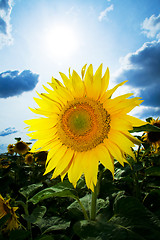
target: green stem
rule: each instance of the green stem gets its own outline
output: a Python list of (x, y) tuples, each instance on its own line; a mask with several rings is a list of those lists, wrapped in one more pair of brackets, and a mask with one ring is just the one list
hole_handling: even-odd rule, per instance
[(94, 188), (94, 192), (92, 192), (91, 208), (91, 212), (90, 219), (94, 221), (95, 221), (96, 216), (96, 212), (97, 198), (97, 189), (98, 183)]
[(81, 199), (77, 199), (78, 202), (81, 207), (82, 210), (84, 215), (85, 220), (89, 220), (88, 214), (87, 213), (83, 205), (80, 200)]
[[(22, 201), (16, 201), (17, 204), (22, 206), (24, 210), (26, 216), (29, 216), (28, 205), (27, 201), (26, 204)], [(31, 240), (32, 240), (32, 233), (31, 224), (28, 220), (27, 223), (27, 227), (30, 232), (31, 236)]]
[(102, 177), (104, 170), (102, 170), (99, 172), (99, 176), (97, 181), (97, 185), (95, 186), (94, 187), (94, 192), (92, 192), (91, 206), (91, 210), (90, 219), (94, 221), (95, 221), (96, 217), (96, 213), (97, 199), (98, 196), (100, 191), (100, 185)]

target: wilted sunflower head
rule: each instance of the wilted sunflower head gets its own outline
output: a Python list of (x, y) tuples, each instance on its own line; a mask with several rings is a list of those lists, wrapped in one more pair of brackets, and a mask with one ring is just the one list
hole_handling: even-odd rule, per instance
[(38, 94), (40, 98), (34, 98), (39, 107), (36, 109), (30, 109), (35, 113), (45, 116), (43, 117), (25, 121), (30, 126), (28, 131), (35, 131), (28, 134), (32, 139), (37, 139), (37, 141), (33, 146), (31, 151), (35, 152), (40, 150), (43, 151), (49, 151), (46, 162), (46, 174), (54, 169), (52, 179), (60, 175), (62, 180), (67, 173), (69, 180), (75, 186), (82, 174), (84, 174), (87, 186), (93, 191), (97, 182), (98, 166), (101, 163), (114, 174), (114, 159), (116, 159), (123, 165), (127, 161), (124, 155), (128, 154), (134, 158), (134, 155), (131, 149), (136, 144), (140, 144), (140, 141), (133, 137), (128, 131), (133, 129), (133, 126), (140, 126), (146, 123), (134, 117), (127, 115), (134, 107), (139, 105), (142, 101), (138, 97), (128, 99), (132, 94), (126, 94), (112, 99), (111, 97), (117, 88), (125, 83), (125, 81), (115, 86), (113, 89), (107, 90), (109, 82), (109, 68), (102, 77), (102, 63), (94, 74), (92, 65), (90, 65), (86, 71), (86, 64), (82, 69), (80, 77), (74, 69), (72, 75), (69, 70), (69, 78), (64, 73), (60, 73), (63, 81), (64, 85), (59, 81), (53, 78), (50, 84), (52, 90), (44, 86), (44, 89), (49, 93), (44, 93)]
[(27, 154), (25, 157), (25, 163), (29, 165), (31, 165), (32, 164), (34, 159), (32, 154)]
[[(160, 147), (160, 132), (146, 132), (146, 133), (143, 137), (144, 140), (146, 141), (152, 146), (153, 150), (155, 150), (156, 153)], [(160, 128), (160, 121), (158, 117), (156, 120), (152, 118), (150, 121), (150, 125), (151, 124), (159, 128)]]
[(11, 207), (9, 203), (10, 199), (5, 200), (0, 193), (0, 219), (6, 215), (9, 214), (9, 218), (7, 220), (5, 224), (5, 228), (2, 230), (7, 231), (11, 231), (19, 228), (19, 223), (18, 218), (15, 212), (18, 208), (19, 207)]
[(29, 147), (28, 147), (27, 143), (26, 143), (22, 141), (18, 141), (15, 145), (14, 147), (14, 151), (19, 154), (22, 155), (20, 154), (24, 154), (28, 152), (29, 151)]
[(9, 144), (7, 148), (9, 154), (13, 155), (14, 153), (14, 145), (13, 144)]
[(0, 168), (8, 168), (10, 166), (11, 162), (11, 161), (7, 159), (9, 158), (3, 157), (5, 158), (1, 157), (3, 158), (0, 157)]
[(47, 158), (48, 152), (46, 151), (39, 151), (36, 155), (35, 161), (39, 164), (44, 165)]

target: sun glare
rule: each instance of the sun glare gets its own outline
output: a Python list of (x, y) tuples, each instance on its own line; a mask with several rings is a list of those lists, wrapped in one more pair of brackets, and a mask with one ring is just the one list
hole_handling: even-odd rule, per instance
[(45, 36), (45, 41), (46, 51), (47, 55), (52, 55), (52, 57), (61, 58), (69, 57), (72, 55), (73, 55), (77, 48), (78, 44), (77, 37), (76, 39), (76, 34), (72, 28), (70, 26), (66, 25), (57, 25), (52, 28), (48, 29), (47, 29), (44, 38)]

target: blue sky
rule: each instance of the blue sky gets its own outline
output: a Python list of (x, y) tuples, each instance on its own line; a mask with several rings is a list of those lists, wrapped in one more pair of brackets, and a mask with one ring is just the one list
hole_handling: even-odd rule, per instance
[(138, 0), (51, 0), (0, 0), (0, 107), (1, 111), (0, 124), (0, 152), (6, 151), (7, 144), (15, 142), (14, 137), (21, 137), (24, 142), (28, 140), (25, 127), (24, 120), (33, 118), (33, 113), (27, 108), (36, 106), (33, 99), (36, 94), (35, 90), (39, 92), (43, 91), (42, 85), (50, 81), (52, 76), (60, 79), (59, 71), (68, 74), (68, 68), (74, 69), (79, 73), (83, 65), (92, 63), (95, 70), (102, 62), (104, 70), (109, 67), (111, 76), (110, 81), (110, 87), (118, 83), (127, 79), (128, 83), (118, 91), (118, 95), (125, 92), (133, 92), (135, 96), (141, 97), (144, 101), (141, 107), (136, 108), (131, 114), (143, 119), (151, 116), (155, 118), (160, 115), (160, 96), (159, 92), (160, 74), (160, 0)]

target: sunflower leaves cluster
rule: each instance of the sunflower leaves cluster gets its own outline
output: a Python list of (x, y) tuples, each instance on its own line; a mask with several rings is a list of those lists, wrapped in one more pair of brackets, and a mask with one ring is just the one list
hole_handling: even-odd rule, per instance
[(48, 93), (41, 93), (35, 100), (40, 107), (31, 110), (41, 117), (26, 121), (31, 139), (37, 139), (32, 146), (18, 138), (16, 143), (8, 145), (8, 152), (0, 155), (0, 224), (1, 230), (0, 239), (41, 240), (80, 240), (95, 239), (126, 240), (130, 239), (141, 240), (154, 240), (159, 238), (160, 232), (160, 153), (159, 149), (160, 133), (159, 119), (150, 118), (146, 121), (142, 121), (129, 115), (130, 111), (142, 102), (139, 98), (131, 97), (131, 94), (126, 94), (113, 98), (113, 94), (124, 82), (117, 85), (113, 88), (108, 90), (109, 80), (109, 69), (102, 75), (102, 64), (94, 74), (92, 64), (87, 69), (85, 64), (81, 72), (81, 77), (74, 71), (67, 76), (60, 72), (64, 85), (54, 78), (50, 84), (52, 89), (44, 87)]

